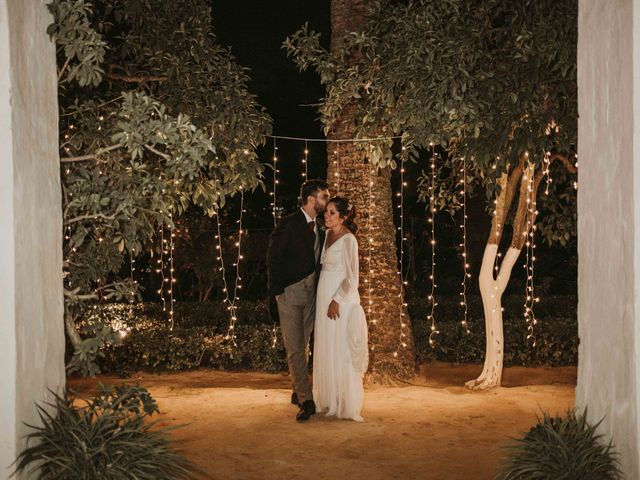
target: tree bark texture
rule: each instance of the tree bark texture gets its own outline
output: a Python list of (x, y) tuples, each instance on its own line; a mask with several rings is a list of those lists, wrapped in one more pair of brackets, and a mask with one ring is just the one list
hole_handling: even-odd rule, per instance
[[(360, 289), (361, 301), (368, 318), (370, 346), (370, 363), (367, 382), (390, 384), (406, 380), (415, 375), (415, 353), (411, 330), (411, 322), (404, 305), (401, 279), (398, 274), (398, 263), (396, 244), (396, 228), (394, 224), (391, 183), (391, 173), (388, 168), (380, 171), (371, 168), (365, 150), (349, 142), (329, 142), (328, 147), (328, 181), (333, 191), (347, 198), (356, 209), (359, 228), (357, 235), (360, 260)], [(363, 0), (332, 0), (331, 20), (332, 24), (331, 45), (334, 52), (337, 40), (344, 32), (357, 30), (363, 26), (367, 9), (367, 2)], [(356, 105), (349, 105), (343, 110), (340, 118), (328, 135), (329, 139), (348, 139), (354, 136), (353, 125)]]

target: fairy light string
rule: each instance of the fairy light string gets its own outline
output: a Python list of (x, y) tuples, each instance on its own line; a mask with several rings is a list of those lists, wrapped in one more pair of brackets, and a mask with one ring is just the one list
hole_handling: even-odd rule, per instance
[(302, 160), (303, 167), (303, 171), (302, 176), (304, 182), (308, 177), (308, 154), (309, 156), (308, 142), (306, 139), (305, 141), (304, 156)]
[[(368, 185), (369, 205), (367, 217), (367, 232), (368, 240), (367, 245), (368, 249), (367, 262), (367, 275), (365, 282), (367, 285), (368, 298), (367, 309), (367, 317), (372, 325), (377, 325), (377, 320), (372, 315), (373, 297), (373, 290), (372, 277), (374, 272), (372, 263), (373, 253), (373, 211), (375, 201), (373, 194), (373, 167), (369, 163), (368, 174)], [(372, 352), (374, 348), (372, 344), (371, 348)]]
[(237, 249), (237, 255), (235, 263), (233, 265), (235, 268), (235, 278), (233, 294), (232, 298), (229, 297), (229, 290), (225, 283), (226, 299), (230, 316), (229, 326), (225, 338), (232, 341), (233, 345), (237, 348), (236, 335), (236, 325), (238, 318), (238, 306), (240, 298), (239, 292), (242, 288), (241, 282), (240, 267), (241, 260), (244, 258), (242, 254), (243, 219), (244, 209), (244, 190), (241, 190), (240, 201), (240, 209), (239, 218), (236, 222), (238, 225), (238, 237), (235, 246)]
[(339, 143), (336, 142), (334, 152), (334, 179), (333, 184), (336, 195), (340, 193), (340, 160)]
[[(278, 150), (276, 137), (273, 137), (273, 154), (272, 158), (273, 178), (272, 191), (270, 192), (272, 213), (274, 229), (277, 224), (277, 190), (278, 180), (277, 175), (278, 171), (277, 166), (278, 154)], [(277, 343), (277, 326), (274, 318), (271, 331), (272, 335), (272, 340), (271, 347), (275, 350)], [(307, 166), (305, 162), (305, 175)], [(307, 144), (305, 141), (305, 147)]]
[(165, 260), (164, 262), (165, 255), (169, 252), (166, 250), (167, 246), (167, 241), (164, 237), (164, 225), (161, 225), (160, 230), (160, 250), (159, 257), (157, 260), (157, 264), (156, 273), (160, 274), (161, 278), (161, 282), (160, 287), (157, 292), (160, 296), (163, 308), (163, 312), (166, 312), (166, 299), (164, 295), (165, 289), (165, 283), (168, 281), (165, 277)]
[(535, 230), (536, 204), (534, 188), (535, 182), (535, 164), (529, 160), (527, 154), (527, 163), (526, 175), (524, 179), (527, 183), (527, 193), (525, 219), (526, 225), (524, 235), (526, 236), (525, 249), (525, 263), (524, 267), (526, 272), (524, 313), (524, 317), (527, 327), (527, 340), (531, 341), (534, 348), (536, 345), (536, 339), (534, 335), (534, 330), (537, 323), (534, 311), (534, 304), (538, 302), (539, 298), (535, 297), (534, 288), (534, 275), (535, 249)]
[(218, 269), (221, 273), (223, 284), (223, 292), (225, 296), (223, 300), (229, 315), (229, 325), (225, 336), (225, 340), (231, 340), (234, 346), (236, 346), (235, 325), (237, 318), (235, 307), (235, 303), (231, 300), (230, 291), (227, 280), (226, 269), (222, 246), (222, 239), (220, 215), (219, 209), (214, 213), (216, 220), (216, 233), (215, 238), (217, 242), (216, 248), (217, 254), (216, 258), (220, 264)]
[(461, 255), (463, 260), (463, 270), (464, 274), (461, 284), (462, 290), (460, 293), (461, 299), (460, 304), (463, 310), (463, 318), (461, 322), (462, 327), (465, 329), (466, 333), (470, 333), (468, 318), (467, 291), (467, 279), (471, 277), (469, 270), (469, 266), (467, 254), (467, 213), (466, 190), (467, 180), (466, 157), (462, 157), (461, 177), (460, 184), (461, 186), (460, 193), (462, 212), (462, 222), (460, 226), (462, 233), (462, 241), (460, 245), (462, 251)]
[(273, 176), (272, 191), (270, 192), (271, 200), (272, 213), (273, 217), (274, 227), (276, 226), (277, 222), (277, 186), (279, 183), (277, 172), (278, 173), (277, 165), (278, 157), (278, 147), (276, 141), (276, 137), (273, 137), (273, 151), (272, 162)]
[(543, 169), (544, 167), (543, 173), (546, 181), (545, 184), (545, 195), (549, 195), (550, 184), (553, 182), (550, 176), (550, 159), (551, 153), (546, 149), (543, 154)]
[(169, 246), (169, 258), (170, 286), (168, 292), (170, 294), (169, 317), (170, 330), (173, 330), (175, 318), (174, 317), (174, 303), (175, 305), (174, 291), (176, 280), (174, 276), (175, 269), (174, 268), (174, 240), (175, 236), (173, 220), (173, 215), (171, 211), (169, 214), (170, 219), (169, 228), (170, 235)]
[[(495, 277), (497, 277), (499, 272), (500, 266), (500, 261), (502, 254), (499, 250), (501, 235), (500, 231), (502, 226), (498, 217), (496, 220), (496, 242), (497, 250), (496, 255), (494, 258), (494, 265)], [(494, 204), (494, 208), (493, 213), (494, 217), (497, 217), (497, 205), (498, 201), (496, 197), (493, 202)], [(497, 162), (501, 159), (498, 155), (495, 161), (492, 166), (492, 170), (497, 170)], [(497, 293), (497, 285), (494, 288)]]
[(397, 206), (399, 210), (399, 226), (397, 227), (400, 237), (400, 250), (399, 267), (397, 272), (400, 282), (400, 290), (398, 296), (400, 300), (399, 305), (399, 322), (400, 326), (398, 347), (394, 353), (394, 357), (397, 357), (400, 349), (407, 347), (405, 330), (406, 326), (405, 317), (405, 310), (407, 305), (404, 298), (404, 288), (407, 283), (404, 277), (404, 268), (403, 270), (405, 237), (404, 236), (404, 188), (408, 185), (405, 180), (404, 153), (405, 148), (403, 145), (400, 160), (400, 191), (396, 194), (399, 198), (399, 202)]
[(430, 216), (427, 221), (430, 225), (431, 235), (430, 245), (431, 243), (431, 270), (430, 274), (431, 288), (428, 298), (430, 305), (430, 310), (426, 320), (430, 323), (430, 332), (428, 340), (431, 347), (435, 347), (435, 337), (439, 332), (436, 325), (435, 318), (435, 308), (437, 304), (435, 296), (436, 285), (435, 270), (436, 243), (435, 236), (435, 211), (436, 213), (435, 200), (436, 170), (436, 158), (437, 154), (433, 143), (431, 143), (431, 156), (430, 169), (431, 183), (429, 189), (429, 204)]

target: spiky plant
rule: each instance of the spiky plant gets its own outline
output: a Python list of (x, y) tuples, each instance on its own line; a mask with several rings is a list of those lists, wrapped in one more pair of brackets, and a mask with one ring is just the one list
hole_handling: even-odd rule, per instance
[(586, 410), (580, 414), (570, 410), (565, 417), (552, 417), (545, 413), (542, 419), (538, 418), (538, 423), (523, 437), (508, 447), (511, 453), (497, 477), (498, 480), (617, 480), (622, 478), (616, 453), (611, 442), (603, 443), (603, 435), (595, 432), (600, 423), (591, 426), (586, 419)]
[(27, 435), (27, 448), (20, 453), (16, 461), (16, 472), (29, 472), (29, 478), (69, 480), (117, 480), (122, 479), (157, 480), (196, 479), (198, 471), (197, 467), (178, 453), (173, 447), (173, 443), (167, 433), (168, 428), (154, 428), (155, 422), (147, 421), (147, 417), (158, 411), (158, 406), (147, 390), (140, 387), (125, 385), (113, 388), (100, 384), (98, 394), (92, 399), (76, 400), (71, 396), (54, 394), (55, 400), (47, 406), (37, 405), (41, 426), (28, 425), (33, 431)]

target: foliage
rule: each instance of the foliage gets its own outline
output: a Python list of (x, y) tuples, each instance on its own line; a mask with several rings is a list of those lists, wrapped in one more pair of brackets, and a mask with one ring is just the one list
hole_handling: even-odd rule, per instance
[(42, 426), (29, 426), (33, 431), (27, 435), (28, 447), (18, 455), (16, 462), (16, 472), (30, 472), (30, 478), (70, 480), (127, 479), (185, 479), (196, 478), (196, 467), (176, 452), (167, 429), (161, 429), (146, 419), (159, 411), (157, 404), (145, 388), (125, 385), (114, 388), (100, 385), (98, 395), (81, 405), (72, 397), (54, 394), (54, 402), (43, 406), (37, 406)]
[(275, 372), (285, 371), (287, 367), (283, 343), (279, 329), (277, 329), (277, 340), (274, 348), (272, 326), (236, 326), (237, 347), (226, 339), (226, 332), (220, 332), (216, 327), (176, 327), (170, 332), (163, 326), (155, 326), (142, 331), (138, 330), (129, 334), (124, 338), (122, 346), (106, 348), (104, 358), (99, 361), (103, 372), (112, 372), (124, 375), (137, 370), (185, 370), (203, 367), (226, 370), (236, 369)]
[(525, 436), (510, 447), (511, 455), (504, 466), (503, 471), (497, 478), (505, 480), (613, 480), (622, 478), (618, 464), (617, 455), (611, 443), (603, 444), (603, 435), (596, 433), (599, 424), (591, 425), (586, 422), (586, 411), (577, 415), (575, 411), (568, 411), (565, 417), (552, 417), (545, 413), (543, 417)]
[(60, 124), (64, 235), (64, 267), (67, 333), (77, 354), (71, 367), (90, 374), (97, 372), (93, 363), (102, 348), (114, 342), (113, 335), (100, 329), (88, 338), (80, 338), (73, 325), (84, 314), (91, 303), (107, 300), (134, 300), (139, 297), (139, 285), (121, 276), (125, 260), (153, 247), (157, 230), (172, 224), (192, 204), (211, 215), (219, 209), (230, 195), (260, 186), (263, 168), (254, 152), (270, 131), (270, 119), (246, 88), (248, 78), (244, 69), (236, 64), (229, 51), (219, 46), (211, 29), (210, 5), (203, 0), (152, 1), (114, 0), (53, 0), (49, 6), (55, 20), (48, 30), (58, 47)]
[[(102, 371), (123, 374), (137, 370), (179, 370), (203, 367), (219, 369), (244, 369), (262, 371), (286, 371), (286, 360), (280, 330), (276, 328), (277, 342), (273, 348), (273, 327), (266, 303), (244, 301), (238, 312), (236, 331), (238, 346), (234, 348), (225, 338), (228, 326), (228, 314), (222, 303), (178, 303), (176, 310), (176, 326), (170, 331), (161, 304), (115, 304), (98, 306), (84, 322), (104, 325), (125, 335), (121, 345), (110, 345), (97, 361)], [(577, 331), (576, 298), (569, 296), (548, 297), (538, 306), (537, 345), (534, 349), (527, 340), (522, 318), (505, 316), (506, 365), (540, 365), (575, 365), (577, 361)], [(433, 348), (428, 345), (429, 326), (427, 322), (418, 320), (412, 324), (418, 363), (436, 360), (455, 363), (482, 363), (484, 352), (484, 328), (481, 299), (474, 296), (468, 299), (471, 334), (466, 334), (459, 321), (461, 313), (457, 297), (441, 297), (438, 301), (437, 317), (439, 333)], [(425, 319), (428, 306), (425, 300), (408, 301), (411, 318)], [(522, 307), (522, 297), (505, 297), (505, 305), (511, 313)]]
[[(454, 163), (465, 157), (468, 165), (467, 185), (483, 184), (489, 201), (495, 198), (498, 177), (526, 151), (533, 162), (541, 166), (545, 150), (572, 154), (577, 143), (577, 0), (526, 0), (522, 2), (449, 0), (402, 2), (383, 0), (372, 3), (368, 24), (361, 32), (348, 32), (330, 53), (320, 45), (320, 36), (306, 25), (286, 40), (285, 47), (301, 70), (315, 68), (328, 91), (319, 108), (326, 132), (331, 130), (344, 108), (356, 106), (354, 130), (362, 137), (402, 135), (404, 160), (415, 160), (422, 151), (435, 149), (441, 153), (437, 163), (438, 174), (441, 179), (455, 175), (459, 169)], [(566, 215), (576, 202), (566, 199), (546, 202), (546, 207), (559, 209), (558, 214), (546, 218), (544, 238), (548, 241), (564, 241), (575, 232), (574, 215)], [(436, 195), (438, 209), (455, 210), (460, 206), (455, 190), (441, 180)], [(395, 166), (389, 143), (385, 146), (369, 146), (369, 159), (380, 167)], [(575, 191), (570, 187), (556, 193), (575, 197)], [(422, 198), (431, 196), (427, 188), (422, 188)]]
[[(526, 339), (527, 333), (524, 321), (520, 313), (523, 309), (521, 296), (504, 297), (503, 304), (505, 308), (504, 323), (504, 362), (506, 366), (528, 366), (545, 365), (560, 366), (577, 364), (578, 350), (577, 319), (575, 297), (545, 297), (543, 304), (535, 310), (538, 323), (534, 332), (536, 343), (535, 347)], [(468, 322), (470, 334), (461, 325), (462, 311), (456, 298), (439, 298), (436, 313), (437, 328), (440, 333), (435, 338), (435, 344), (433, 348), (429, 346), (430, 323), (416, 320), (412, 323), (418, 363), (435, 360), (456, 363), (482, 363), (485, 352), (485, 326), (482, 314), (482, 303), (480, 297), (472, 296), (467, 301), (469, 309)], [(426, 319), (430, 306), (425, 300), (409, 300), (409, 312), (414, 319)]]

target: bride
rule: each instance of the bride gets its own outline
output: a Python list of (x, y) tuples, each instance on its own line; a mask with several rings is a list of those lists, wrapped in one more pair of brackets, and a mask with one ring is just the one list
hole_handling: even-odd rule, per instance
[(361, 305), (358, 291), (359, 273), (358, 246), (355, 234), (357, 227), (354, 222), (355, 208), (350, 206), (347, 198), (335, 197), (328, 202), (324, 216), (324, 221), (327, 232), (321, 255), (322, 268), (317, 289), (313, 370), (313, 396), (319, 411), (325, 411), (327, 415), (362, 421), (361, 412), (364, 394), (363, 377), (368, 365), (368, 339), (366, 318)]

